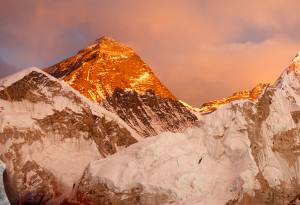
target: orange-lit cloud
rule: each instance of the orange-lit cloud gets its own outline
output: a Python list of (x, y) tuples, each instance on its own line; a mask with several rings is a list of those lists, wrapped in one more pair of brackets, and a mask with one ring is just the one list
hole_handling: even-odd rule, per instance
[(161, 1), (119, 0), (112, 1), (98, 0), (69, 0), (56, 1), (44, 0), (20, 1), (16, 0), (10, 1), (2, 1), (0, 11), (0, 56), (8, 63), (19, 67), (38, 66), (45, 67), (58, 61), (74, 53), (101, 36), (110, 36), (133, 47), (150, 66), (166, 86), (178, 97), (194, 105), (199, 105), (205, 101), (229, 95), (233, 92), (242, 89), (249, 89), (257, 83), (274, 81), (300, 48), (300, 17), (298, 13), (300, 2), (293, 0), (240, 1), (178, 0)]

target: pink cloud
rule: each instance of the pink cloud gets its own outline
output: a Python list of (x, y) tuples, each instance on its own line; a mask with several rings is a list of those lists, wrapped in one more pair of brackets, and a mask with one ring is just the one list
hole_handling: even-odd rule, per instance
[[(210, 1), (206, 0), (200, 1), (195, 0), (185, 1), (176, 0), (168, 1), (140, 1), (136, 0), (120, 1), (72, 0), (74, 1), (30, 1), (23, 3), (19, 1), (5, 1), (0, 9), (0, 42), (3, 46), (0, 55), (5, 55), (17, 62), (18, 65), (33, 65), (46, 66), (70, 55), (104, 34), (132, 46), (153, 69), (160, 79), (178, 97), (194, 105), (201, 105), (203, 102), (228, 95), (240, 89), (249, 89), (257, 83), (274, 81), (295, 54), (300, 48), (300, 18), (298, 14), (299, 2), (294, 0), (286, 2), (282, 0), (274, 1)], [(13, 50), (9, 53), (4, 51)]]

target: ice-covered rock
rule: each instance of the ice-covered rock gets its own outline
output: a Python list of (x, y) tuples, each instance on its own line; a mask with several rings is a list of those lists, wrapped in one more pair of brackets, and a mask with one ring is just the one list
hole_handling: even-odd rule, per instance
[(4, 176), (3, 175), (5, 170), (5, 166), (0, 160), (0, 204), (3, 205), (10, 205), (10, 204), (6, 195), (3, 179), (4, 179)]

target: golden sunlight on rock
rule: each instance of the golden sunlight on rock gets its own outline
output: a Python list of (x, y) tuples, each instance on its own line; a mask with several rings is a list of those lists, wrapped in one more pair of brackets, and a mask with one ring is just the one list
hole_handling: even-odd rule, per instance
[(94, 101), (99, 102), (107, 97), (112, 95), (113, 91), (117, 88), (134, 91), (143, 94), (148, 90), (152, 90), (159, 96), (163, 98), (176, 99), (165, 86), (159, 81), (151, 70), (132, 49), (110, 38), (102, 37), (96, 41), (96, 43), (82, 50), (76, 55), (65, 60), (45, 70), (54, 76), (62, 79), (85, 96)]
[(262, 92), (269, 84), (266, 84), (260, 83), (251, 90), (249, 91), (240, 91), (235, 93), (231, 96), (227, 97), (217, 100), (211, 101), (207, 103), (204, 103), (197, 111), (204, 114), (209, 113), (210, 113), (223, 106), (233, 101), (245, 99), (246, 100), (251, 100), (253, 101), (257, 99), (258, 97)]

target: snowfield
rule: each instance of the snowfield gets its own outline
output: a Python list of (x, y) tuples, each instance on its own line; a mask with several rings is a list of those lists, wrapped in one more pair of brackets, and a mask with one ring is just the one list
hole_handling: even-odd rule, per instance
[(110, 188), (118, 192), (130, 189), (138, 185), (142, 185), (145, 192), (166, 192), (174, 197), (178, 203), (196, 200), (198, 204), (224, 204), (228, 201), (233, 198), (241, 191), (250, 192), (257, 185), (255, 178), (258, 171), (254, 160), (250, 153), (250, 144), (247, 136), (242, 133), (228, 133), (223, 142), (208, 135), (201, 129), (197, 128), (193, 128), (183, 134), (175, 133), (165, 133), (155, 137), (149, 138), (131, 146), (127, 149), (105, 159), (99, 160), (91, 163), (88, 169), (91, 177), (94, 183), (100, 182), (108, 184)]

